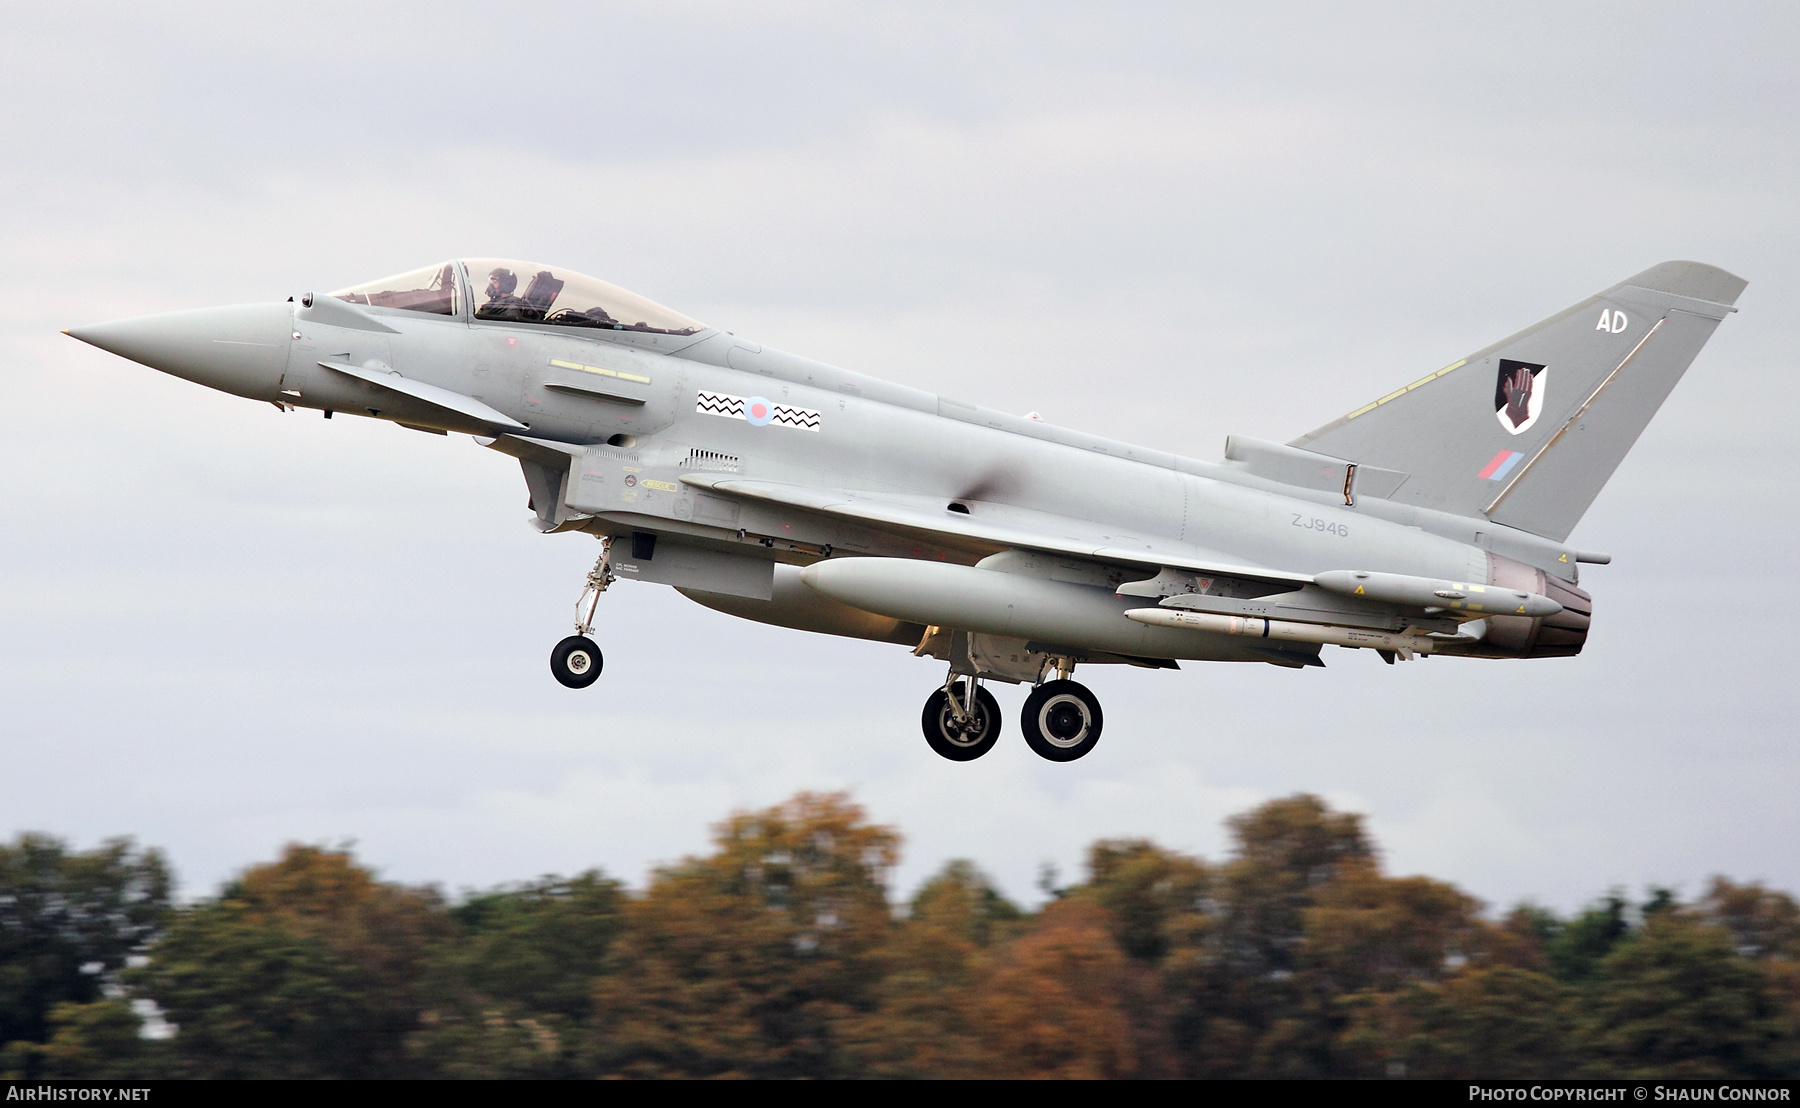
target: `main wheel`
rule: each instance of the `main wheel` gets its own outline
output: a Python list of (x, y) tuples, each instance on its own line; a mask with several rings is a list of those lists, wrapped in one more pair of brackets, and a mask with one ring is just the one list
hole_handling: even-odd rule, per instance
[(584, 688), (594, 683), (601, 674), (603, 666), (603, 656), (597, 645), (589, 638), (577, 635), (566, 638), (557, 644), (552, 653), (550, 663), (552, 673), (559, 682), (569, 688)]
[(996, 699), (984, 688), (977, 687), (973, 709), (966, 712), (967, 719), (958, 719), (950, 704), (946, 691), (940, 688), (927, 700), (922, 715), (922, 728), (927, 742), (938, 755), (954, 761), (970, 761), (980, 757), (992, 748), (1000, 735), (1002, 717)]
[(1071, 680), (1061, 679), (1043, 683), (1028, 696), (1023, 709), (1021, 727), (1026, 741), (1033, 751), (1045, 759), (1060, 762), (1074, 761), (1088, 754), (1097, 743), (1102, 730), (1103, 716), (1098, 700), (1086, 687)]

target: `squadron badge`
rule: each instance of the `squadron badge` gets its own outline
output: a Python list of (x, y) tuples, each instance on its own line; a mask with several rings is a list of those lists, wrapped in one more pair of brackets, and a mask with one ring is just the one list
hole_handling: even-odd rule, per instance
[(1494, 396), (1496, 416), (1501, 426), (1514, 436), (1522, 433), (1534, 425), (1542, 410), (1547, 382), (1546, 365), (1507, 359), (1500, 359)]

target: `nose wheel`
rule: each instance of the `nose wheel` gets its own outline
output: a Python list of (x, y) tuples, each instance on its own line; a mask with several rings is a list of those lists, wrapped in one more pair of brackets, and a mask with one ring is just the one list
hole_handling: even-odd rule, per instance
[(922, 714), (922, 728), (927, 742), (938, 755), (953, 761), (972, 761), (991, 750), (1000, 735), (1002, 718), (996, 699), (972, 677), (959, 681), (954, 676), (928, 699)]
[(1048, 760), (1059, 762), (1075, 761), (1089, 753), (1098, 742), (1104, 722), (1099, 701), (1090, 690), (1073, 680), (1057, 679), (1042, 683), (1028, 696), (1022, 712), (1021, 726), (1026, 742), (1035, 753)]
[(602, 538), (602, 552), (586, 578), (585, 586), (576, 604), (576, 634), (561, 640), (552, 651), (550, 663), (552, 673), (558, 682), (567, 687), (577, 689), (588, 687), (598, 679), (603, 669), (603, 655), (590, 634), (601, 595), (615, 579), (609, 560), (611, 538)]
[(566, 638), (558, 643), (551, 655), (551, 670), (556, 679), (566, 687), (578, 689), (587, 687), (597, 680), (603, 670), (603, 656), (597, 645), (585, 635), (576, 635)]

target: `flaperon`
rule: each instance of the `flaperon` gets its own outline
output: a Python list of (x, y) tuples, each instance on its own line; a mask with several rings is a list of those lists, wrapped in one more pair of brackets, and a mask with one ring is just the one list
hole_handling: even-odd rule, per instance
[(1320, 666), (1322, 645), (1376, 650), (1388, 661), (1437, 654), (1482, 658), (1556, 657), (1580, 652), (1592, 612), (1577, 566), (1609, 558), (1569, 547), (1568, 535), (1746, 284), (1703, 263), (1666, 262), (1392, 392), (1286, 445), (1231, 436), (1221, 464), (1191, 460), (952, 400), (767, 348), (570, 270), (504, 259), (466, 259), (291, 302), (202, 309), (73, 328), (74, 338), (188, 380), (283, 408), (371, 416), (432, 433), (462, 432), (521, 464), (536, 529), (603, 539), (571, 635), (551, 655), (556, 679), (578, 689), (600, 677), (601, 652), (589, 636), (600, 595), (617, 578), (663, 583), (718, 611), (783, 626), (895, 643), (948, 664), (948, 677), (926, 703), (922, 725), (931, 747), (951, 760), (979, 758), (1001, 734), (1001, 712), (983, 680), (1031, 683), (1020, 725), (1031, 748), (1050, 760), (1072, 761), (1094, 748), (1104, 724), (1098, 700), (1069, 676), (1080, 662), (1172, 668), (1182, 659)]

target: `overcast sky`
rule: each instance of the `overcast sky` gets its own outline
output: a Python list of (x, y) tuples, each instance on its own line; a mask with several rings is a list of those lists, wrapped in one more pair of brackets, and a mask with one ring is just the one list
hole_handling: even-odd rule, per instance
[[(897, 895), (953, 856), (972, 857), (1024, 901), (1046, 860), (1073, 878), (1092, 839), (1136, 835), (1217, 858), (1227, 814), (1301, 790), (1367, 815), (1394, 871), (1448, 878), (1500, 908), (1524, 897), (1568, 909), (1613, 886), (1674, 885), (1691, 895), (1712, 872), (1800, 889), (1795, 589), (1800, 232), (1800, 9), (1788, 4), (1586, 5), (470, 5), (7, 5), (0, 43), (0, 528), (0, 833), (45, 829), (85, 847), (120, 832), (168, 849), (190, 897), (291, 841), (346, 842), (390, 878), (464, 888), (599, 865), (628, 880), (705, 846), (709, 822), (808, 789), (846, 789), (908, 839)], [(898, 648), (739, 623), (653, 585), (623, 583), (601, 605), (602, 681), (571, 693), (546, 671), (597, 543), (531, 531), (517, 464), (469, 442), (230, 399), (70, 341), (58, 329), (122, 316), (326, 290), (459, 255), (518, 256), (589, 272), (758, 341), (959, 398), (1211, 460), (1229, 432), (1284, 441), (1655, 263), (1689, 257), (1739, 273), (1750, 287), (1571, 539), (1616, 561), (1583, 569), (1597, 621), (1580, 658), (1502, 663), (1443, 658), (1387, 668), (1370, 652), (1327, 649), (1325, 671), (1185, 663), (1180, 674), (1084, 667), (1107, 712), (1105, 740), (1081, 763), (1043, 763), (1016, 736), (1022, 690), (998, 685), (1008, 735), (979, 763), (945, 763), (923, 744), (917, 716), (941, 669)]]

